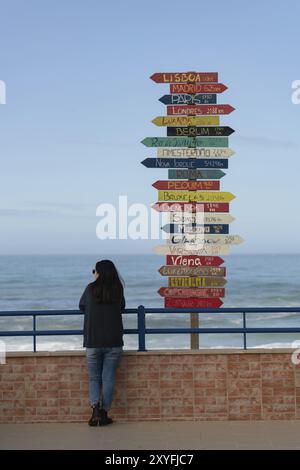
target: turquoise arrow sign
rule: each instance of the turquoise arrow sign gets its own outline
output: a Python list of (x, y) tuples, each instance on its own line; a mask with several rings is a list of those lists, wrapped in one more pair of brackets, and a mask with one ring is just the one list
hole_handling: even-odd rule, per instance
[(148, 147), (187, 147), (191, 148), (202, 147), (228, 147), (228, 137), (147, 137), (140, 142)]

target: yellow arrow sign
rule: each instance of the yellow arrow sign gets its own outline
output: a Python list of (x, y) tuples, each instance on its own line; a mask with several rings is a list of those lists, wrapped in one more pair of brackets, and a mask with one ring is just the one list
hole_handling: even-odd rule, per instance
[(157, 148), (157, 157), (162, 158), (178, 158), (176, 157), (185, 158), (183, 157), (190, 158), (228, 158), (234, 155), (236, 153), (232, 149), (228, 148), (215, 148), (203, 147), (201, 148)]
[(186, 243), (181, 243), (183, 244), (179, 244), (171, 245), (173, 244), (159, 245), (153, 248), (154, 253), (161, 255), (206, 255), (213, 255), (217, 256), (222, 255), (228, 255), (230, 251), (230, 245), (198, 245)]
[(226, 279), (222, 277), (169, 277), (168, 280), (168, 286), (171, 287), (204, 287), (223, 286), (227, 283)]
[(173, 190), (169, 191), (163, 190), (158, 190), (158, 201), (182, 201), (191, 202), (189, 201), (196, 202), (228, 202), (234, 199), (236, 197), (232, 193), (228, 192), (222, 192), (218, 191), (218, 192), (209, 191), (205, 192), (199, 191), (183, 191), (177, 190), (179, 191)]
[(169, 127), (176, 126), (199, 126), (203, 125), (204, 126), (208, 125), (217, 126), (220, 124), (220, 116), (158, 116), (152, 120), (152, 124), (153, 123), (158, 126), (171, 126)]

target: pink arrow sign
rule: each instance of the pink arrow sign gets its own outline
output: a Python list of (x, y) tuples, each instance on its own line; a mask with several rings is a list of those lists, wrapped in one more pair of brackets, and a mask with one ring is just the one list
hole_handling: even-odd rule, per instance
[(213, 105), (171, 105), (167, 106), (167, 115), (188, 115), (186, 116), (193, 115), (224, 115), (229, 114), (236, 109), (230, 105), (226, 104), (222, 105), (223, 104), (217, 104)]

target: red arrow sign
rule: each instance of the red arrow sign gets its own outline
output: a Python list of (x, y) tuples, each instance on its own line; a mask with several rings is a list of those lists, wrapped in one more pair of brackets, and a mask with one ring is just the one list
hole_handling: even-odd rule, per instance
[(182, 72), (176, 73), (155, 73), (150, 77), (154, 82), (159, 83), (198, 83), (205, 82), (203, 83), (212, 82), (218, 82), (218, 72), (190, 72), (180, 73)]
[(200, 190), (220, 190), (220, 181), (205, 180), (207, 181), (191, 181), (165, 180), (163, 181), (157, 181), (151, 185), (158, 190), (189, 190), (193, 191)]
[(159, 294), (164, 297), (178, 297), (182, 298), (191, 297), (199, 298), (206, 297), (212, 298), (219, 297), (225, 297), (225, 288), (177, 288), (161, 287), (158, 291)]
[(185, 83), (183, 84), (170, 84), (170, 93), (173, 94), (179, 94), (183, 93), (186, 94), (197, 94), (202, 93), (206, 94), (215, 93), (221, 93), (225, 91), (228, 87), (223, 84), (219, 83), (213, 84)]
[(236, 109), (231, 106), (232, 105), (224, 104), (225, 105), (220, 104), (210, 105), (171, 105), (167, 106), (167, 115), (188, 115), (186, 116), (193, 115), (220, 115), (229, 114)]
[(177, 298), (165, 297), (165, 308), (218, 308), (224, 303), (218, 298)]
[(229, 212), (229, 203), (195, 203), (175, 202), (177, 203), (171, 202), (158, 202), (152, 205), (152, 207), (155, 210), (159, 212), (170, 212), (174, 211), (179, 212), (179, 211), (192, 212)]
[(221, 257), (215, 256), (207, 256), (187, 255), (166, 255), (166, 265), (181, 266), (187, 267), (208, 266), (219, 266), (225, 262)]

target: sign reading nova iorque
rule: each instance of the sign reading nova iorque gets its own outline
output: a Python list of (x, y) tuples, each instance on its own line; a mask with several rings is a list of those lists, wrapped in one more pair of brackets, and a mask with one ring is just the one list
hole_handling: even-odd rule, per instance
[(163, 159), (155, 158), (145, 158), (141, 163), (145, 166), (149, 168), (184, 168), (188, 169), (207, 168), (228, 168), (228, 159), (210, 159), (176, 158), (161, 158)]
[(186, 72), (184, 73), (155, 73), (150, 77), (154, 82), (159, 83), (198, 83), (205, 82), (203, 83), (212, 82), (218, 82), (218, 72)]

